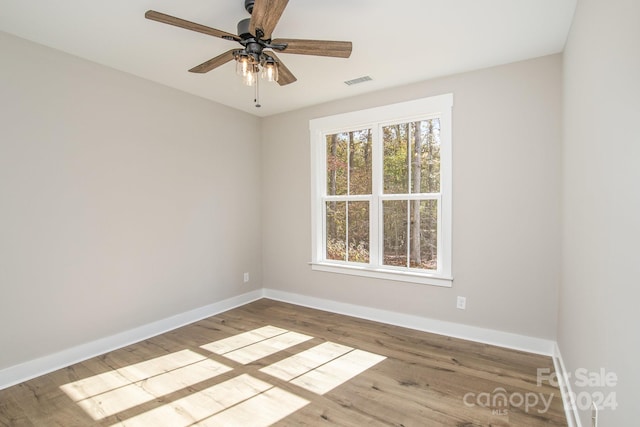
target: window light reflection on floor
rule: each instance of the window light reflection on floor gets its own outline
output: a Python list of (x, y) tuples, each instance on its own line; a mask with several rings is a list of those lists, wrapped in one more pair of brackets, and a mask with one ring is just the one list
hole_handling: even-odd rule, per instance
[(344, 383), (375, 365), (387, 357), (359, 350), (354, 350), (346, 354), (299, 377), (292, 380), (291, 383), (299, 386), (305, 389), (321, 395), (326, 393)]
[(229, 380), (141, 414), (114, 425), (120, 426), (133, 427), (159, 426), (163, 425), (175, 427), (200, 426), (243, 426), (266, 427), (289, 415), (308, 404), (308, 401), (250, 376), (246, 373)]
[[(200, 391), (193, 390), (186, 396), (164, 403), (160, 400), (175, 392), (188, 390), (193, 385), (231, 371), (231, 367), (191, 350), (186, 349), (146, 361), (130, 365), (66, 384), (60, 387), (65, 393), (96, 421), (115, 415), (121, 420), (112, 426), (240, 426), (267, 427), (309, 404), (308, 400), (244, 373)], [(325, 342), (258, 370), (263, 373), (320, 395), (324, 394), (384, 360), (383, 356), (331, 342)], [(272, 326), (265, 326), (200, 346), (205, 350), (244, 365), (307, 341), (314, 337)], [(128, 416), (127, 411), (145, 404), (152, 409)]]
[(260, 369), (260, 371), (285, 381), (289, 381), (347, 353), (353, 350), (353, 348), (331, 342), (326, 342), (312, 348)]
[(235, 361), (242, 364), (247, 364), (301, 343), (312, 339), (313, 337), (295, 332), (293, 332), (271, 326), (261, 328), (205, 345), (201, 346), (202, 348)]
[(226, 338), (201, 346), (201, 348), (220, 355), (233, 351), (264, 340), (270, 338), (286, 333), (288, 330), (268, 325), (257, 329), (256, 329)]
[(95, 420), (99, 420), (153, 400), (164, 395), (183, 389), (189, 386), (232, 370), (231, 368), (192, 351), (188, 350), (184, 350), (163, 356), (63, 385), (60, 388)]
[(342, 384), (385, 359), (386, 357), (330, 342), (326, 342), (303, 352), (261, 369), (261, 371), (278, 378), (292, 383), (314, 393), (322, 395)]

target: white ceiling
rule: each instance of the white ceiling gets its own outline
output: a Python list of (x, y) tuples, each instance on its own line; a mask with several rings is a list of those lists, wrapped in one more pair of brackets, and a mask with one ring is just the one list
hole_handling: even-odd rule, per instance
[[(577, 0), (291, 0), (273, 34), (273, 38), (344, 40), (353, 42), (353, 53), (349, 59), (280, 54), (280, 58), (297, 77), (298, 82), (282, 87), (274, 83), (261, 85), (261, 108), (254, 108), (253, 88), (245, 87), (235, 72), (232, 62), (205, 74), (188, 73), (188, 69), (239, 45), (235, 43), (145, 19), (144, 12), (151, 9), (235, 34), (237, 21), (248, 17), (242, 0), (0, 0), (0, 30), (53, 48), (260, 116), (266, 116), (324, 102), (440, 76), (561, 52), (564, 46)], [(348, 87), (343, 81), (370, 75), (374, 81)]]

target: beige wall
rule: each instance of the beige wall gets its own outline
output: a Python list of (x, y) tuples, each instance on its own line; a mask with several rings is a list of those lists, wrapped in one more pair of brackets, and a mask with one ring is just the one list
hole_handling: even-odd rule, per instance
[[(602, 1), (579, 0), (564, 57), (563, 241), (563, 256), (558, 335), (559, 345), (569, 373), (575, 374), (576, 369), (586, 369), (592, 373), (599, 373), (602, 368), (617, 375), (619, 380), (615, 387), (597, 388), (576, 387), (576, 382), (572, 380), (574, 392), (590, 394), (594, 392), (615, 393), (619, 406), (616, 410), (606, 409), (600, 412), (600, 426), (627, 426), (638, 425), (640, 410), (637, 399), (640, 382), (640, 334), (637, 329), (640, 324), (638, 305), (640, 273), (640, 72), (640, 2), (625, 0)], [(591, 426), (589, 410), (581, 411), (583, 426)]]
[[(267, 288), (344, 302), (548, 339), (555, 339), (559, 275), (560, 211), (561, 56), (556, 55), (533, 60), (452, 76), (334, 102), (263, 119), (263, 285)], [(310, 164), (309, 119), (449, 92), (454, 94), (453, 121), (454, 172), (453, 223), (453, 288), (443, 288), (311, 271), (310, 188)], [(467, 296), (467, 311), (455, 309), (456, 295)]]
[[(568, 370), (606, 368), (621, 379), (615, 389), (620, 408), (601, 412), (601, 425), (632, 425), (640, 416), (634, 397), (640, 375), (636, 360), (640, 350), (636, 286), (640, 271), (636, 244), (640, 240), (639, 143), (640, 103), (640, 48), (639, 3), (626, 0), (580, 0), (564, 57), (564, 72), (558, 55), (437, 79), (261, 119), (0, 33), (0, 325), (0, 369), (262, 287), (550, 339), (557, 337)], [(450, 289), (315, 272), (310, 270), (309, 152), (308, 119), (449, 92), (454, 92), (454, 287)], [(467, 296), (468, 310), (455, 310), (455, 295)], [(241, 284), (243, 271), (251, 272), (251, 283)], [(588, 411), (581, 412), (583, 425), (589, 425)], [(559, 318), (556, 294), (560, 282)]]
[[(177, 91), (0, 33), (0, 252), (0, 364), (2, 368), (152, 322), (261, 287), (260, 174), (260, 119)], [(251, 272), (251, 283), (242, 285), (242, 272)]]
[[(561, 57), (557, 55), (428, 81), (261, 119), (3, 34), (0, 38), (4, 64), (0, 71), (1, 106), (0, 175), (0, 271), (4, 297), (0, 301), (0, 322), (16, 326), (1, 330), (0, 341), (7, 350), (0, 353), (0, 369), (262, 287), (547, 339), (555, 339), (559, 273), (560, 198), (560, 125)], [(310, 270), (310, 168), (308, 119), (449, 92), (454, 93), (454, 288), (444, 288), (315, 272)], [(467, 311), (455, 309), (456, 295), (467, 296)], [(251, 272), (251, 283), (241, 284), (243, 271)]]

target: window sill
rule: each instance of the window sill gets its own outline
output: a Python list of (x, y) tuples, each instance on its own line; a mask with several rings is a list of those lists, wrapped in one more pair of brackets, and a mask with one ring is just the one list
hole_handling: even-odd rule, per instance
[(389, 269), (376, 269), (368, 267), (362, 267), (321, 262), (310, 263), (312, 270), (367, 277), (381, 279), (431, 285), (442, 287), (452, 287), (453, 278), (449, 277), (437, 276), (430, 274), (419, 273), (410, 271), (397, 271)]

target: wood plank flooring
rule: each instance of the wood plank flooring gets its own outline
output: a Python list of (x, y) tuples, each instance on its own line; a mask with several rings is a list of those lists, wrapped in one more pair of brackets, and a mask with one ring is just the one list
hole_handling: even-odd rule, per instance
[(0, 426), (225, 426), (259, 427), (276, 426), (447, 426), (466, 427), (489, 426), (567, 426), (560, 391), (547, 382), (537, 383), (537, 368), (554, 370), (551, 358), (388, 325), (263, 299), (210, 318), (0, 391)]

